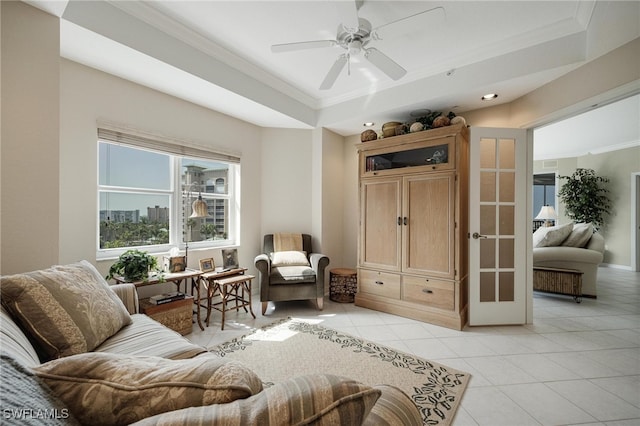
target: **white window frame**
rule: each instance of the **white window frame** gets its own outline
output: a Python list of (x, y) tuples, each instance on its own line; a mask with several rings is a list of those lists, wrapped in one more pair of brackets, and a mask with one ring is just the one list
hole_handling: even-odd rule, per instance
[[(185, 225), (182, 213), (183, 209), (183, 191), (181, 179), (181, 160), (190, 159), (209, 161), (227, 164), (229, 168), (227, 176), (227, 194), (201, 192), (203, 199), (223, 199), (228, 201), (228, 231), (226, 239), (202, 241), (188, 241), (189, 250), (207, 249), (237, 246), (240, 232), (239, 226), (240, 210), (240, 166), (239, 157), (234, 157), (227, 154), (207, 153), (197, 149), (191, 150), (187, 147), (180, 147), (180, 151), (186, 151), (184, 155), (176, 153), (177, 149), (172, 149), (168, 152), (162, 149), (152, 149), (145, 145), (141, 146), (135, 142), (131, 144), (113, 140), (99, 137), (97, 144), (104, 143), (119, 145), (129, 148), (150, 151), (169, 156), (170, 169), (170, 189), (166, 190), (101, 185), (98, 177), (98, 185), (96, 201), (97, 211), (96, 242), (96, 256), (98, 260), (114, 259), (126, 251), (132, 249), (139, 249), (155, 255), (168, 254), (172, 249), (177, 248), (183, 253), (186, 245), (183, 240)], [(100, 247), (100, 194), (105, 192), (115, 192), (136, 194), (169, 195), (170, 216), (169, 221), (169, 244), (134, 246), (104, 249)], [(192, 203), (198, 196), (197, 191), (192, 191), (189, 199)], [(189, 152), (197, 152), (197, 156), (189, 156)], [(97, 161), (100, 162), (100, 150), (98, 149)], [(229, 158), (238, 160), (236, 161), (225, 161)], [(157, 142), (162, 144), (167, 142)]]

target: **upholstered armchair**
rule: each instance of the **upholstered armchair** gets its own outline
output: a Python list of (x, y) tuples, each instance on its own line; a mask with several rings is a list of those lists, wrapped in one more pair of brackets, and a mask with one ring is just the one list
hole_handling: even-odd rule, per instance
[(263, 240), (263, 253), (256, 257), (254, 263), (259, 272), (260, 292), (260, 299), (262, 303), (262, 314), (265, 314), (269, 301), (280, 301), (316, 299), (318, 309), (323, 310), (324, 290), (324, 272), (329, 262), (329, 258), (322, 254), (312, 252), (311, 236), (307, 234), (266, 234)]

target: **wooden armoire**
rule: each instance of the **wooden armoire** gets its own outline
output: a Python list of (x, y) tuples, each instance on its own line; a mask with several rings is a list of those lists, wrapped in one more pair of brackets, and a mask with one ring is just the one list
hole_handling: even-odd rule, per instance
[(445, 127), (365, 142), (359, 148), (359, 174), (360, 210), (358, 268), (358, 291), (355, 298), (356, 305), (461, 330), (468, 320), (468, 196), (469, 144), (468, 129), (464, 124)]

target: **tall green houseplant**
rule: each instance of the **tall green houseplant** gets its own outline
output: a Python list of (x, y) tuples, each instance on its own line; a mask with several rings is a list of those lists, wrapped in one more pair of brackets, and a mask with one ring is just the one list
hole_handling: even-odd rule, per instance
[(558, 178), (566, 181), (561, 187), (558, 195), (565, 208), (567, 216), (574, 221), (578, 223), (582, 222), (586, 223), (591, 222), (597, 230), (604, 224), (604, 216), (610, 213), (610, 201), (607, 195), (609, 191), (602, 185), (609, 182), (608, 178), (596, 176), (594, 169), (579, 168), (570, 176), (559, 176)]

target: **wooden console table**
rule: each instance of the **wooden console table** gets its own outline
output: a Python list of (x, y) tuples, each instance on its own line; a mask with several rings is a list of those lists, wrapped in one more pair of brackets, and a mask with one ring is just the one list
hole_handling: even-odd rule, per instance
[(582, 278), (583, 272), (576, 270), (545, 267), (533, 267), (533, 290), (559, 294), (571, 295), (578, 304), (582, 299)]

